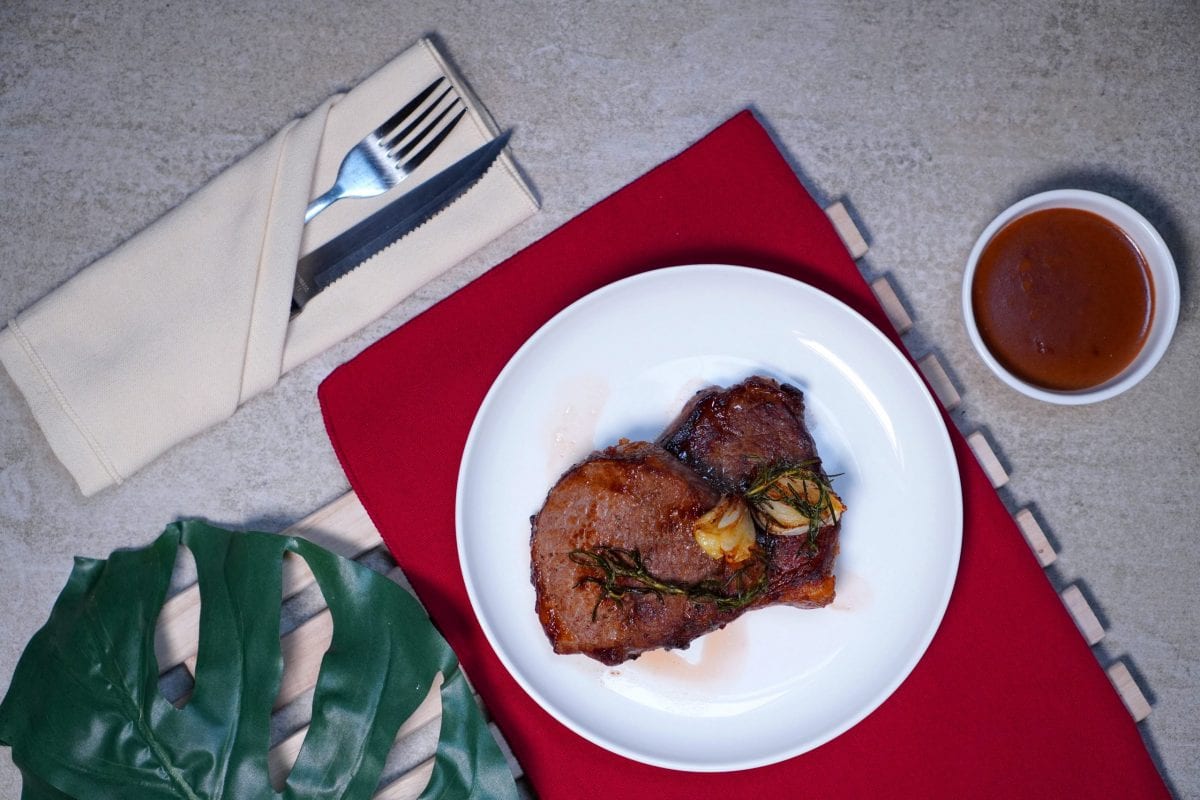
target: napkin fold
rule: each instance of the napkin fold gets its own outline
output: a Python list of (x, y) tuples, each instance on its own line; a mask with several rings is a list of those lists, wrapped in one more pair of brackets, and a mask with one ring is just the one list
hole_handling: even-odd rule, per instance
[(451, 644), (542, 800), (558, 798), (837, 797), (889, 798), (1086, 797), (1167, 797), (1167, 792), (1132, 721), (959, 432), (947, 420), (962, 479), (965, 521), (960, 571), (943, 623), (922, 660), (898, 690), (874, 712), (842, 735), (810, 752), (771, 766), (733, 773), (695, 774), (660, 769), (625, 759), (586, 741), (550, 717), (518, 685), (493, 652), (472, 611), (457, 558), (454, 509), (458, 465), (474, 415), (496, 375), (526, 338), (567, 304), (615, 280), (656, 267), (693, 263), (729, 263), (768, 269), (808, 282), (850, 304), (900, 344), (878, 304), (826, 218), (753, 116), (745, 111), (678, 156), (601, 202), (380, 341), (332, 373), (318, 390), (329, 435), (354, 489), (439, 628)]
[[(240, 404), (273, 386), (280, 375), (378, 318), (412, 291), (535, 212), (539, 204), (506, 152), (476, 185), (444, 211), (322, 292), (295, 319), (288, 319), (296, 260), (499, 134), (487, 111), (428, 39), (420, 41), (345, 94), (333, 96), (303, 118), (294, 121), (167, 214), (22, 313), (0, 333), (0, 360), (24, 395), (51, 446), (86, 496), (121, 481), (175, 444), (231, 416)], [(309, 200), (333, 184), (344, 153), (440, 74), (450, 79), (469, 112), (426, 163), (398, 189), (377, 198), (339, 201), (305, 225), (302, 218)]]

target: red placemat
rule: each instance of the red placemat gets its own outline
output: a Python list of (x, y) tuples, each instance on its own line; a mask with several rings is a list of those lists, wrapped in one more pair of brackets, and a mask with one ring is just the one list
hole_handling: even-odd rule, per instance
[(459, 568), (455, 537), (455, 492), (461, 453), (477, 409), (495, 377), (524, 340), (563, 307), (605, 284), (651, 268), (690, 263), (726, 263), (759, 267), (795, 277), (842, 299), (891, 335), (885, 316), (831, 226), (753, 115), (743, 112), (679, 155), (619, 191), (392, 333), (331, 374), (318, 392), (330, 437), (351, 483), (413, 587), (456, 652), (541, 798), (855, 797), (1169, 797), (1131, 718), (954, 425), (949, 425), (962, 477), (965, 523), (960, 571), (944, 622), (922, 661), (889, 700), (850, 731), (811, 752), (775, 765), (736, 773), (694, 774), (649, 767), (607, 752), (571, 732), (538, 707), (506, 672), (474, 618)]

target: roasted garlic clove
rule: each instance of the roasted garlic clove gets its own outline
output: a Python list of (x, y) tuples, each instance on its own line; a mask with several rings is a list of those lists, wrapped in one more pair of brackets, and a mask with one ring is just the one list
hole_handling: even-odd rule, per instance
[(769, 534), (787, 536), (805, 534), (812, 536), (819, 527), (836, 523), (846, 507), (822, 475), (805, 467), (775, 468), (762, 476), (747, 489), (746, 498), (751, 507), (754, 520)]
[(725, 496), (694, 524), (694, 536), (697, 543), (713, 559), (723, 559), (730, 564), (739, 564), (750, 558), (756, 535), (750, 512), (745, 502), (737, 496)]

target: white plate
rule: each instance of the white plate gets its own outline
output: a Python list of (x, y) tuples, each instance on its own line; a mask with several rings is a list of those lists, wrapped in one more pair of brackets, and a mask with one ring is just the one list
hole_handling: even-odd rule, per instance
[[(807, 285), (771, 273), (739, 267), (700, 265), (652, 271), (605, 287), (567, 308), (531, 337), (501, 372), (480, 408), (465, 448), (458, 484), (457, 519), (460, 560), (473, 607), (494, 649), (513, 676), (543, 708), (574, 731), (608, 750), (648, 764), (689, 771), (729, 771), (773, 763), (814, 748), (852, 727), (886, 699), (918, 663), (940, 622), (956, 576), (961, 542), (962, 506), (957, 466), (941, 414), (907, 359), (871, 324), (839, 301)], [(806, 393), (809, 425), (828, 473), (844, 473), (833, 484), (846, 503), (834, 604), (819, 610), (772, 607), (751, 612), (681, 651), (656, 651), (612, 668), (581, 655), (555, 655), (539, 624), (530, 577), (530, 520), (561, 473), (593, 450), (625, 438), (654, 439), (695, 391), (710, 384), (730, 385), (757, 372), (794, 384)]]

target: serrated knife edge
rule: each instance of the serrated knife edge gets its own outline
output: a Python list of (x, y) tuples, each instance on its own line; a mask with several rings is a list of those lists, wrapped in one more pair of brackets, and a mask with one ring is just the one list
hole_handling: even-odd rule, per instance
[(509, 136), (507, 132), (475, 150), (300, 259), (297, 265), (291, 314), (296, 314), (318, 293), (406, 235), (421, 227), (443, 211), (473, 187), (492, 167), (507, 143)]

